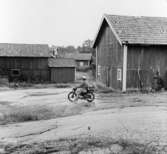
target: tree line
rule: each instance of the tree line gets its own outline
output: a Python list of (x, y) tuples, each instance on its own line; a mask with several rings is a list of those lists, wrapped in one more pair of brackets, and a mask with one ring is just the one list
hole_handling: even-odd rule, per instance
[(63, 54), (78, 53), (93, 53), (94, 49), (92, 47), (93, 41), (89, 39), (87, 40), (85, 40), (82, 44), (81, 46), (76, 47), (72, 45), (66, 46), (54, 46), (53, 44), (52, 48), (57, 50), (58, 53), (59, 51), (59, 54)]

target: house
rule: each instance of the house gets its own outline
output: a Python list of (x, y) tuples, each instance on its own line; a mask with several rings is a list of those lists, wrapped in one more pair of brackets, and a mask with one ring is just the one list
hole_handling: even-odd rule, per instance
[(21, 81), (38, 82), (49, 81), (49, 75), (48, 62), (48, 58), (51, 56), (49, 52), (49, 48), (48, 45), (44, 44), (16, 44), (0, 43), (0, 77), (4, 77), (4, 76), (10, 80), (8, 81), (14, 81), (18, 80)]
[(48, 65), (50, 70), (51, 82), (54, 83), (61, 83), (74, 82), (75, 80), (75, 61), (73, 59), (57, 58), (49, 58), (49, 65)]
[(154, 74), (158, 71), (165, 82), (167, 77), (167, 18), (163, 17), (141, 17), (127, 16), (109, 15), (105, 14), (102, 19), (100, 26), (94, 41), (93, 46), (96, 50), (96, 79), (102, 82), (107, 86), (120, 90), (125, 91), (129, 89), (138, 89), (142, 86), (146, 88), (151, 87)]
[(75, 54), (68, 54), (64, 55), (65, 58), (69, 58), (74, 59), (76, 63), (76, 67), (79, 68), (83, 68), (90, 67), (91, 60), (92, 54), (88, 53), (79, 53)]

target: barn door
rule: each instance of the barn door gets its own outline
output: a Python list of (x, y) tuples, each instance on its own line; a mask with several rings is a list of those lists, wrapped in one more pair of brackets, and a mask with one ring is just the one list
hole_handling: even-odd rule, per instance
[(143, 87), (144, 86), (144, 82), (143, 79), (144, 79), (142, 74), (143, 64), (143, 55), (144, 49), (142, 48), (139, 54), (138, 63), (138, 68), (137, 72), (138, 78), (138, 87), (141, 91)]
[(107, 87), (110, 87), (110, 67), (106, 67), (106, 73), (107, 71), (106, 76), (106, 83)]

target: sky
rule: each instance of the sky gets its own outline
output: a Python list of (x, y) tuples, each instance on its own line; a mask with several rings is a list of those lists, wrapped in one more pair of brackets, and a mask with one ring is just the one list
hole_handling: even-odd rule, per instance
[(158, 16), (167, 17), (167, 0), (0, 0), (0, 43), (18, 43), (45, 44), (61, 46), (65, 46), (72, 45), (76, 46), (82, 45), (83, 41), (89, 39), (93, 40), (95, 37), (102, 17), (104, 13), (118, 15), (145, 16)]

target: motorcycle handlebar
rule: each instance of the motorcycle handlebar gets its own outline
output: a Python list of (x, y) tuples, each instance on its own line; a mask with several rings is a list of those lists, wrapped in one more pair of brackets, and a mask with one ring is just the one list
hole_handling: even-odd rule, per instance
[(78, 89), (77, 88), (73, 88), (74, 91)]

